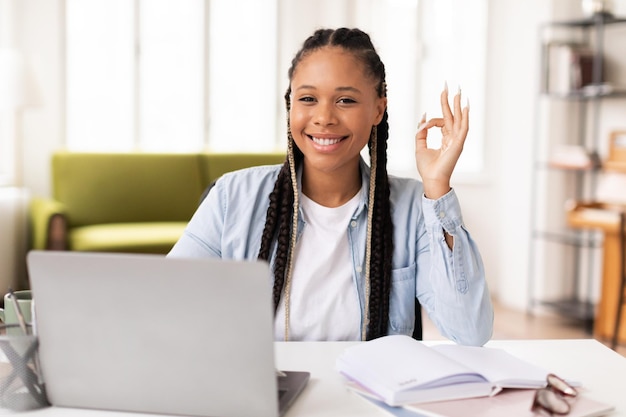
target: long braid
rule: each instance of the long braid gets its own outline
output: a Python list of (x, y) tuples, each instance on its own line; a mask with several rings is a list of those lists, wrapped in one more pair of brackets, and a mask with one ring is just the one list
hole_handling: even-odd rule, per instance
[[(375, 204), (368, 204), (366, 237), (368, 244), (366, 244), (365, 265), (365, 311), (368, 313), (363, 322), (361, 333), (361, 339), (366, 341), (368, 333), (372, 334), (370, 323), (378, 322), (378, 317), (373, 315), (370, 309), (370, 302), (372, 290), (372, 284), (371, 277), (373, 272), (375, 277), (375, 271), (372, 271), (371, 265), (372, 245), (368, 243), (372, 242), (373, 228), (373, 221)], [(370, 152), (370, 162), (371, 170), (375, 172), (377, 164), (377, 157), (376, 153), (377, 145), (377, 132), (376, 127), (372, 127), (369, 144)], [(376, 180), (370, 180), (369, 187), (368, 201), (373, 202), (375, 201)], [(374, 280), (374, 286), (378, 287), (379, 280)], [(379, 294), (379, 288), (375, 288), (374, 293)]]
[(372, 289), (372, 297), (370, 304), (371, 325), (368, 330), (368, 340), (387, 334), (389, 307), (389, 299), (391, 287), (391, 262), (393, 250), (393, 224), (391, 218), (391, 213), (389, 196), (390, 192), (386, 166), (387, 158), (386, 149), (388, 132), (387, 113), (386, 111), (382, 120), (376, 129), (377, 144), (375, 148), (370, 145), (371, 158), (376, 160), (376, 169), (372, 168), (372, 181), (376, 182), (374, 197), (374, 203), (371, 246), (372, 244), (372, 256), (369, 275), (380, 278), (376, 280), (376, 290)]
[[(286, 273), (291, 269), (289, 255), (290, 247), (295, 244), (296, 230), (292, 229), (297, 226), (297, 219), (292, 221), (294, 202), (294, 196), (297, 192), (295, 172), (297, 164), (302, 161), (303, 155), (297, 147), (293, 146), (288, 120), (287, 119), (289, 143), (288, 156), (279, 173), (273, 190), (269, 197), (270, 203), (267, 210), (265, 227), (262, 236), (258, 259), (268, 261), (271, 256), (272, 243), (275, 239), (277, 243), (273, 269), (274, 276), (273, 291), (273, 301), (274, 311), (277, 311), (283, 289)], [(285, 95), (288, 114), (290, 105), (289, 96), (289, 89)]]
[[(284, 296), (285, 313), (284, 318), (285, 322), (284, 337), (285, 342), (289, 340), (290, 304), (291, 283), (298, 225), (299, 207), (299, 197), (296, 173), (295, 158), (294, 152), (295, 144), (291, 132), (289, 118), (287, 122), (288, 130), (288, 152), (287, 156), (290, 169), (291, 184), (293, 192), (292, 217), (291, 235), (287, 263), (287, 267), (285, 275), (284, 291), (283, 298)], [(286, 94), (287, 113), (289, 113), (290, 106), (289, 89)]]
[[(373, 129), (369, 144), (371, 165), (370, 192), (368, 207), (368, 224), (365, 267), (366, 282), (366, 315), (361, 338), (369, 340), (385, 335), (388, 327), (389, 297), (391, 286), (391, 271), (393, 247), (393, 226), (391, 218), (389, 196), (389, 185), (386, 166), (387, 160), (388, 118), (386, 109), (381, 123)], [(293, 140), (287, 118), (288, 136), (288, 156), (277, 178), (270, 200), (258, 258), (264, 260), (270, 260), (272, 244), (276, 240), (276, 251), (273, 268), (274, 275), (273, 296), (275, 312), (283, 295), (285, 302), (285, 339), (289, 337), (288, 328), (289, 324), (288, 301), (294, 250), (297, 231), (298, 199), (298, 190), (296, 180), (296, 172), (303, 160), (304, 156)], [(340, 28), (336, 30), (326, 29), (318, 30), (304, 42), (303, 46), (293, 59), (288, 74), (290, 81), (298, 64), (308, 54), (327, 45), (338, 46), (352, 53), (363, 62), (366, 72), (378, 81), (377, 92), (380, 98), (386, 96), (385, 69), (368, 35), (357, 29)], [(290, 87), (285, 95), (288, 116), (290, 109), (290, 96), (291, 92)]]
[(289, 169), (288, 162), (285, 162), (279, 174), (272, 192), (269, 197), (270, 202), (267, 210), (265, 227), (263, 233), (259, 252), (258, 259), (268, 261), (270, 260), (270, 250), (272, 246), (272, 242), (276, 239), (277, 243), (276, 254), (273, 267), (274, 276), (273, 293), (273, 300), (274, 310), (276, 311), (279, 302), (284, 280), (285, 262), (285, 250), (287, 246), (284, 242), (289, 239), (289, 228), (285, 226), (289, 221), (289, 201), (293, 199), (290, 186), (286, 187), (285, 184), (290, 184), (284, 179), (289, 178)]

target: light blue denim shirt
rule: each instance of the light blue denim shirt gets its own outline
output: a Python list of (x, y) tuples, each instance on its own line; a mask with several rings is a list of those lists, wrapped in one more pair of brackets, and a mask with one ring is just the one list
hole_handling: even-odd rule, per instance
[[(436, 201), (424, 197), (422, 183), (414, 179), (390, 177), (390, 195), (394, 236), (394, 244), (388, 333), (411, 335), (414, 327), (414, 297), (416, 296), (442, 335), (457, 343), (471, 345), (483, 345), (491, 337), (493, 326), (493, 310), (480, 254), (476, 245), (463, 225), (459, 202), (453, 190)], [(168, 254), (173, 257), (214, 257), (243, 260), (257, 259), (270, 195), (281, 166), (277, 165), (250, 168), (226, 174), (219, 179), (190, 221), (183, 235)], [(359, 206), (354, 213), (347, 230), (353, 263), (353, 275), (360, 302), (362, 321), (364, 318), (365, 295), (364, 272), (367, 219), (367, 201), (370, 170), (365, 162), (361, 160), (362, 184)], [(444, 238), (444, 230), (454, 237), (453, 251), (449, 249)], [(298, 238), (306, 226), (300, 214)]]

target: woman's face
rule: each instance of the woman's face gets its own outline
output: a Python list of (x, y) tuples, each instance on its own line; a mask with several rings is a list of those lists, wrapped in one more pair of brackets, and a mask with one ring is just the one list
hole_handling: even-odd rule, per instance
[(354, 169), (358, 164), (360, 152), (368, 143), (372, 127), (381, 121), (386, 105), (386, 98), (378, 97), (376, 91), (377, 81), (365, 74), (364, 64), (350, 53), (339, 47), (324, 47), (305, 56), (296, 67), (291, 80), (291, 110), (289, 115), (292, 135), (299, 149), (303, 152), (307, 169), (314, 169), (328, 173), (335, 173), (343, 169)]

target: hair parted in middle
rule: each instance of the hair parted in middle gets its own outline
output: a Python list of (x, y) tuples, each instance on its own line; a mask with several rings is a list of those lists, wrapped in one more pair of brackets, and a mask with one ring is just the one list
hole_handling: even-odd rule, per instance
[[(387, 334), (393, 246), (393, 228), (390, 209), (387, 163), (388, 115), (385, 109), (381, 122), (372, 128), (368, 144), (371, 170), (368, 204), (367, 239), (364, 270), (366, 279), (365, 298), (366, 317), (361, 333), (362, 340), (370, 340)], [(291, 107), (291, 86), (284, 95), (286, 104), (288, 141), (287, 158), (280, 171), (270, 196), (258, 259), (269, 261), (273, 247), (276, 251), (273, 266), (273, 300), (275, 313), (283, 294), (285, 305), (285, 340), (289, 338), (289, 298), (294, 250), (296, 241), (299, 205), (299, 196), (296, 174), (305, 157), (294, 141), (290, 130), (289, 115)], [(305, 42), (293, 59), (288, 74), (290, 83), (297, 66), (305, 56), (326, 46), (339, 47), (352, 54), (363, 64), (366, 74), (377, 81), (376, 91), (379, 97), (386, 97), (385, 68), (367, 33), (356, 28), (318, 29)]]

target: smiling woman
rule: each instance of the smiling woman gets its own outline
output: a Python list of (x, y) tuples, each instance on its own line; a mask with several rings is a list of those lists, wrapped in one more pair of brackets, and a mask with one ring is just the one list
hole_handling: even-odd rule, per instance
[[(455, 191), (450, 187), (450, 177), (462, 151), (468, 131), (469, 108), (461, 105), (461, 91), (449, 95), (447, 87), (439, 94), (441, 117), (422, 118), (411, 143), (415, 150), (415, 164), (424, 181), (387, 175), (387, 144), (389, 134), (386, 69), (368, 34), (356, 28), (318, 29), (304, 41), (288, 69), (289, 84), (284, 96), (287, 113), (287, 157), (284, 164), (251, 168), (228, 173), (219, 178), (168, 255), (175, 257), (216, 257), (226, 259), (257, 259), (271, 263), (276, 340), (369, 340), (389, 334), (403, 334), (421, 338), (421, 304), (444, 335), (457, 343), (479, 345), (485, 343), (492, 331), (493, 313), (479, 251), (464, 225)], [(430, 129), (442, 132), (441, 147), (427, 145)], [(369, 165), (360, 157), (363, 151), (369, 152)]]

